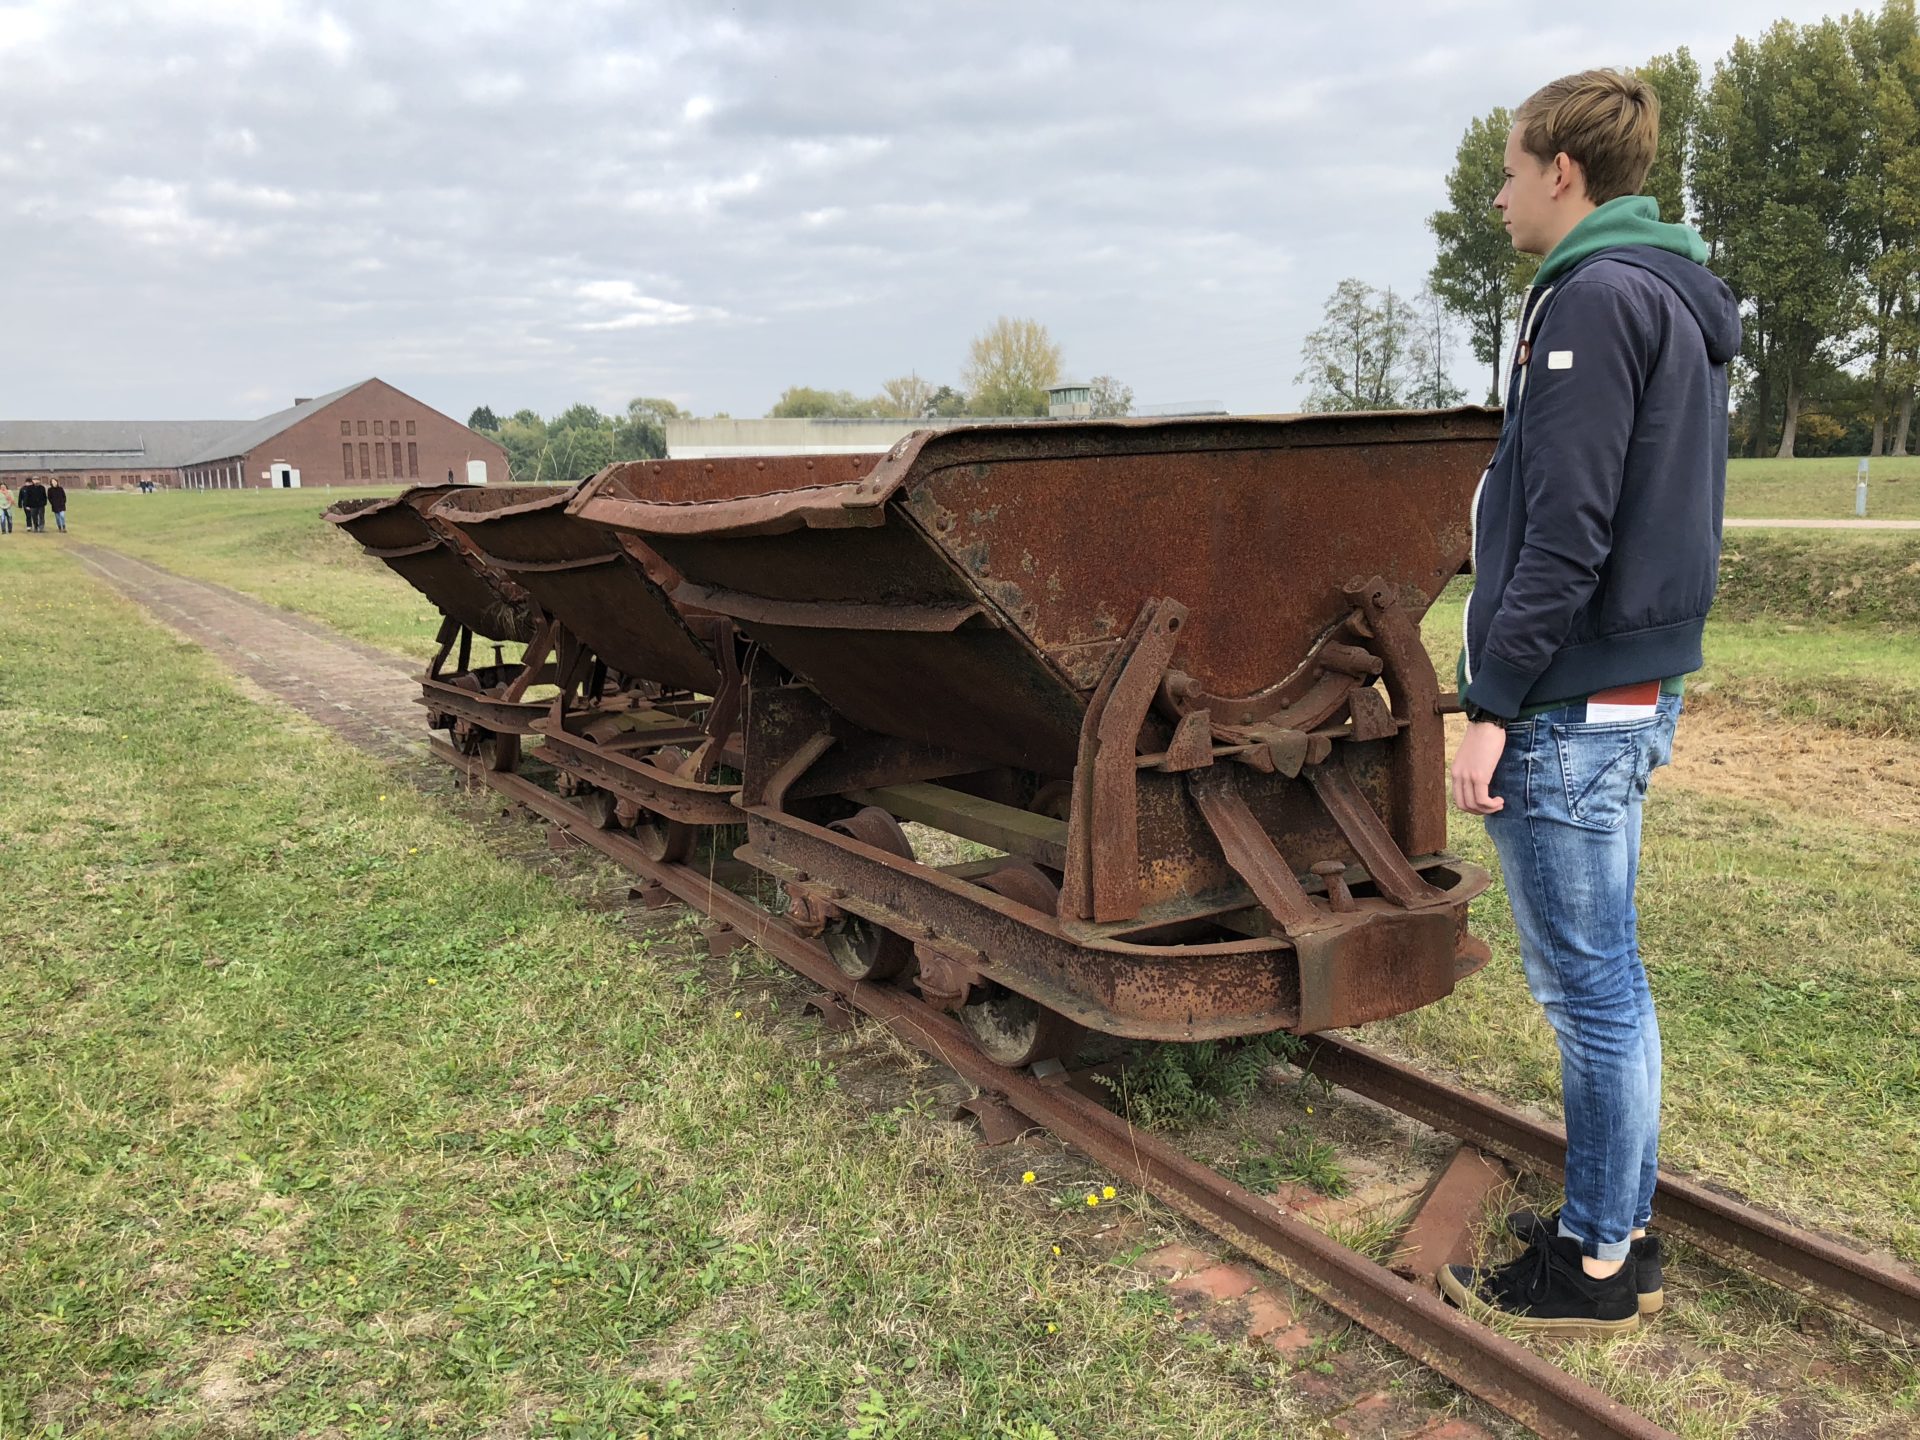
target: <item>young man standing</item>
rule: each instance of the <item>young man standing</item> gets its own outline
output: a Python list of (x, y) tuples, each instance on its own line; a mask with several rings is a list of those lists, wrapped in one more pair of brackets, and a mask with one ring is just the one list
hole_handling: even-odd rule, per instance
[(1656, 201), (1637, 195), (1655, 156), (1659, 103), (1648, 86), (1629, 74), (1593, 70), (1551, 82), (1521, 105), (1507, 143), (1499, 207), (1517, 250), (1547, 257), (1523, 304), (1501, 438), (1473, 506), (1475, 588), (1467, 606), (1461, 680), (1468, 727), (1451, 773), (1455, 804), (1486, 819), (1511, 900), (1527, 982), (1559, 1041), (1567, 1134), (1566, 1203), (1557, 1216), (1516, 1215), (1511, 1224), (1528, 1249), (1499, 1268), (1443, 1267), (1437, 1280), (1455, 1304), (1476, 1297), (1525, 1328), (1596, 1337), (1632, 1329), (1661, 1302), (1658, 1241), (1647, 1237), (1656, 1174), (1661, 1062), (1658, 1025), (1637, 942), (1635, 896), (1643, 799), (1652, 770), (1668, 761), (1685, 675), (1700, 666), (1702, 628), (1716, 587), (1727, 455), (1728, 363), (1739, 347), (1738, 306), (1726, 286), (1703, 267), (1707, 247), (1690, 227), (1659, 223)]
[(45, 503), (46, 490), (36, 477), (31, 477), (22, 485), (18, 497), (29, 534), (41, 528), (40, 512)]
[(67, 493), (57, 477), (46, 491), (48, 508), (53, 512), (58, 532), (64, 533), (67, 527), (65, 517), (67, 502)]

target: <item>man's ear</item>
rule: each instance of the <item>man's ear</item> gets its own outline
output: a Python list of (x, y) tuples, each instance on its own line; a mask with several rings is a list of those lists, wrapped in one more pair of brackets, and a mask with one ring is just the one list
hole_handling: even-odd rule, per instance
[(1562, 150), (1556, 154), (1552, 163), (1555, 171), (1553, 186), (1553, 198), (1558, 199), (1574, 192), (1575, 188), (1584, 193), (1585, 186), (1584, 171), (1578, 162)]

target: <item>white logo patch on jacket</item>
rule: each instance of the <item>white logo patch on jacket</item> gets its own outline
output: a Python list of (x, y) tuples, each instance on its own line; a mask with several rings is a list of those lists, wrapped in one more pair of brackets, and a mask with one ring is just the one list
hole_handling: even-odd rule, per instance
[(1573, 367), (1573, 352), (1569, 350), (1555, 350), (1549, 352), (1547, 358), (1548, 370), (1567, 370)]

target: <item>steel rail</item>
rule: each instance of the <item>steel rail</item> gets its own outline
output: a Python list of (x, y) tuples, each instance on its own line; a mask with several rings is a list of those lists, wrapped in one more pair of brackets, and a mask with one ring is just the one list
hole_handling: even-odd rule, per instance
[(1397, 1276), (1069, 1088), (1000, 1067), (979, 1052), (956, 1021), (899, 988), (849, 981), (819, 944), (801, 936), (764, 909), (683, 865), (658, 864), (620, 832), (600, 830), (569, 802), (515, 774), (483, 771), (437, 740), (431, 740), (432, 753), (718, 921), (728, 925), (809, 980), (875, 1019), (1108, 1170), (1134, 1183), (1448, 1379), (1549, 1440), (1674, 1440), (1667, 1431), (1544, 1359), (1446, 1304), (1433, 1292)]
[[(1724, 1262), (1749, 1268), (1776, 1284), (1898, 1337), (1920, 1337), (1920, 1275), (1881, 1262), (1664, 1169), (1657, 1174), (1656, 1205), (1662, 1226)], [(1474, 1092), (1448, 1084), (1365, 1047), (1326, 1036), (1316, 1036), (1304, 1067), (1333, 1085), (1367, 1097), (1511, 1162), (1519, 1169), (1556, 1179), (1564, 1178), (1566, 1140), (1563, 1128), (1534, 1121)]]

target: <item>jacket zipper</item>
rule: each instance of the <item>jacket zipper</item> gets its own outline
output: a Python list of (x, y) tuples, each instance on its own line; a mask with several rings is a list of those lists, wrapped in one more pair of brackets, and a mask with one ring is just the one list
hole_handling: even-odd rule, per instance
[[(1555, 288), (1549, 285), (1536, 296), (1531, 286), (1523, 298), (1523, 328), (1516, 337), (1513, 362), (1509, 369), (1519, 371), (1510, 388), (1508, 409), (1515, 410), (1523, 398), (1531, 359), (1523, 366), (1518, 363), (1522, 347), (1530, 349), (1532, 337), (1545, 301)], [(1475, 578), (1475, 586), (1470, 591), (1463, 609), (1463, 672), (1465, 684), (1471, 685), (1473, 674), (1471, 647), (1471, 608), (1481, 570), (1477, 550), (1479, 531), (1478, 514), (1491, 464), (1483, 473), (1473, 495), (1469, 515), (1470, 561)]]

